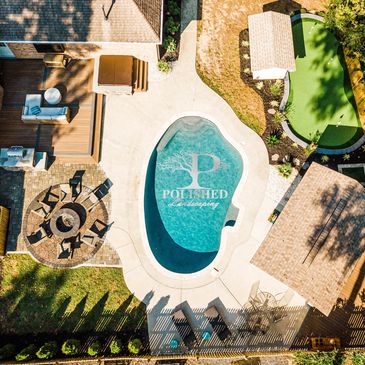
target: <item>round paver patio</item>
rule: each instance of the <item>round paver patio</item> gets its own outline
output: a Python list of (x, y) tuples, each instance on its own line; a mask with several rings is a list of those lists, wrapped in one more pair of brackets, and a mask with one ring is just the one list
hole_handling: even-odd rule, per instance
[(78, 195), (73, 198), (71, 192), (63, 193), (60, 185), (53, 185), (36, 195), (28, 207), (24, 218), (23, 233), (27, 248), (33, 257), (40, 262), (48, 266), (61, 268), (78, 266), (93, 257), (103, 244), (108, 227), (108, 211), (102, 199), (95, 204), (87, 204), (88, 198), (92, 192), (91, 188), (83, 186)]

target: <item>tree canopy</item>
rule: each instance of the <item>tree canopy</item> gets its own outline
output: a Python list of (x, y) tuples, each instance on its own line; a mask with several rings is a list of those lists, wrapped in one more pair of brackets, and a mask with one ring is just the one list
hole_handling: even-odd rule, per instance
[(331, 30), (335, 32), (340, 43), (347, 48), (357, 57), (364, 62), (365, 60), (365, 0), (330, 0), (327, 13), (325, 17), (326, 24)]

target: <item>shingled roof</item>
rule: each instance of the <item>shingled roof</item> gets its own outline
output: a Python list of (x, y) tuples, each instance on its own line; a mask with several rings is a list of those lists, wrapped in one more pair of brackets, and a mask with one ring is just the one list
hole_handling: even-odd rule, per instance
[(0, 8), (0, 41), (69, 42), (135, 42), (156, 43), (160, 42), (162, 0), (116, 0), (110, 11), (109, 19), (105, 20), (102, 8), (104, 4), (105, 13), (108, 13), (109, 7), (113, 4), (112, 0), (66, 0), (16, 0), (2, 0)]
[(252, 72), (276, 68), (284, 69), (288, 71), (296, 71), (291, 21), (290, 16), (271, 11), (261, 13), (248, 16), (251, 68)]
[(325, 315), (329, 315), (349, 277), (354, 269), (357, 261), (365, 250), (365, 189), (360, 183), (348, 177), (318, 164), (313, 163), (307, 172), (264, 241), (255, 254), (251, 262), (263, 270), (295, 290)]

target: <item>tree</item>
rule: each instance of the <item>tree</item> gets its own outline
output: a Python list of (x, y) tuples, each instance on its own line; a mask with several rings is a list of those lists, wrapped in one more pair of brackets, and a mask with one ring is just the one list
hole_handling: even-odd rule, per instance
[(58, 348), (57, 343), (56, 341), (53, 341), (45, 343), (39, 350), (38, 350), (36, 354), (39, 359), (50, 359), (54, 357), (57, 353)]
[(364, 62), (365, 60), (365, 44), (364, 40), (365, 36), (365, 13), (364, 0), (330, 0), (328, 11), (325, 16), (325, 22), (327, 27), (333, 31), (341, 44), (352, 52), (353, 55)]
[(75, 355), (79, 353), (80, 349), (80, 341), (79, 341), (75, 339), (67, 339), (63, 344), (61, 350), (63, 354), (68, 355)]

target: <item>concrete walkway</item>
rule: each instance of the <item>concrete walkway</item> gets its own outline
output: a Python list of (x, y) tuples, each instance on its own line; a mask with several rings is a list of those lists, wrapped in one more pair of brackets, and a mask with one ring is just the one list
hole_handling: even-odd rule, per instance
[[(248, 262), (266, 235), (271, 225), (266, 219), (277, 203), (266, 195), (269, 172), (268, 154), (262, 139), (239, 120), (227, 103), (203, 83), (196, 73), (195, 64), (197, 25), (197, 0), (183, 0), (182, 31), (179, 60), (170, 76), (162, 81), (150, 82), (148, 92), (131, 96), (111, 95), (107, 97), (102, 152), (102, 166), (113, 183), (112, 219), (114, 223), (108, 235), (108, 240), (118, 252), (122, 261), (125, 280), (129, 288), (139, 299), (144, 300), (153, 314), (149, 316), (149, 330), (152, 335), (160, 311), (173, 308), (181, 302), (187, 301), (191, 308), (205, 308), (210, 301), (219, 298), (226, 308), (239, 308), (247, 302), (252, 283), (259, 280), (261, 289), (278, 296), (286, 291), (287, 287)], [(183, 275), (174, 274), (161, 267), (154, 258), (150, 250), (145, 230), (143, 204), (146, 169), (152, 151), (167, 128), (179, 117), (186, 115), (200, 115), (214, 122), (229, 142), (241, 152), (244, 162), (244, 175), (232, 201), (241, 210), (235, 227), (223, 232), (220, 251), (213, 263), (203, 270), (195, 274)], [(305, 301), (297, 294), (292, 301), (293, 305), (302, 305)], [(162, 346), (159, 340), (157, 346)]]

